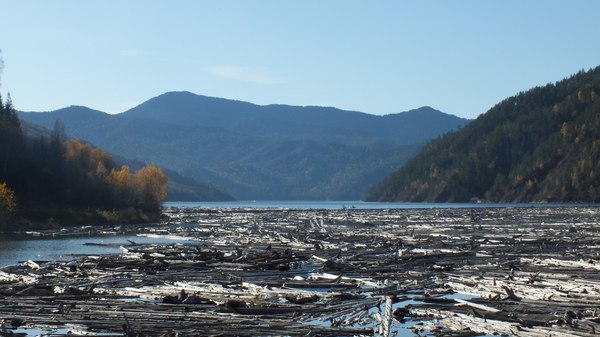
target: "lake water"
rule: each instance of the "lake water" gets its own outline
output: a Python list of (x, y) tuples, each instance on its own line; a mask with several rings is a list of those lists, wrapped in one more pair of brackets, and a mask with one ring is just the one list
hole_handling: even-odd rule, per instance
[(478, 208), (501, 207), (561, 207), (584, 206), (583, 204), (559, 204), (537, 203), (437, 203), (375, 202), (353, 201), (253, 201), (202, 202), (165, 202), (164, 207), (194, 207), (217, 208), (261, 208), (284, 209), (341, 209), (345, 208), (368, 209), (414, 209), (443, 208)]
[[(0, 236), (0, 267), (15, 264), (21, 261), (32, 260), (64, 260), (72, 258), (73, 254), (107, 254), (120, 252), (120, 245), (126, 246), (130, 240), (140, 243), (165, 243), (182, 242), (171, 238), (161, 237), (154, 238), (133, 236), (94, 236), (59, 238), (13, 237)], [(232, 202), (165, 202), (164, 207), (193, 207), (216, 208), (261, 208), (284, 209), (390, 209), (457, 208), (504, 207), (561, 207), (582, 206), (584, 205), (554, 204), (502, 204), (480, 203), (394, 203), (351, 201), (236, 201)], [(107, 246), (93, 245), (86, 245), (86, 243), (101, 244)]]
[(74, 255), (92, 255), (118, 253), (121, 252), (120, 246), (126, 246), (130, 244), (128, 240), (138, 243), (166, 243), (185, 242), (185, 239), (180, 240), (163, 237), (149, 237), (125, 235), (119, 236), (107, 236), (64, 237), (58, 238), (51, 238), (45, 237), (41, 238), (28, 236), (14, 236), (4, 237), (0, 236), (0, 267), (17, 264), (22, 261), (32, 260), (35, 261), (45, 261), (68, 260), (72, 259)]

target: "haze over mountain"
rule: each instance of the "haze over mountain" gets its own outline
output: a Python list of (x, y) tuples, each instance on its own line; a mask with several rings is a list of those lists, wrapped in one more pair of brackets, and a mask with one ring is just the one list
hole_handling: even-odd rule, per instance
[(111, 115), (84, 107), (74, 106), (46, 113), (24, 112), (19, 114), (23, 120), (52, 129), (57, 118), (63, 121), (68, 135), (86, 140), (124, 157), (145, 162), (153, 162), (161, 166), (226, 189), (237, 199), (312, 199), (359, 199), (369, 186), (387, 175), (416, 153), (424, 142), (448, 131), (462, 127), (468, 121), (427, 107), (402, 113), (380, 116), (328, 107), (273, 105), (262, 106), (244, 102), (198, 95), (187, 92), (170, 92), (149, 100), (121, 114)]
[(541, 87), (537, 87), (504, 100), (460, 130), (450, 133), (428, 144), (418, 155), (392, 175), (371, 189), (366, 200), (461, 202), (476, 198), (492, 201), (514, 201), (599, 202), (600, 196), (600, 66), (586, 72), (582, 71), (564, 80)]

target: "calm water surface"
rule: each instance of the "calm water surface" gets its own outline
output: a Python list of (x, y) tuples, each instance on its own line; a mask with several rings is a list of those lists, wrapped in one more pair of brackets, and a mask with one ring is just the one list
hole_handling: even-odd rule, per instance
[[(138, 243), (166, 243), (185, 242), (185, 240), (179, 240), (163, 237), (118, 236), (87, 236), (83, 237), (39, 238), (28, 236), (16, 236), (4, 237), (0, 235), (0, 267), (16, 264), (20, 262), (29, 260), (38, 261), (45, 261), (68, 260), (72, 259), (74, 255), (79, 255), (83, 254), (87, 255), (108, 254), (121, 252), (120, 246), (126, 246), (130, 244), (128, 240)], [(102, 245), (88, 245), (85, 243), (100, 244)]]
[(341, 209), (345, 208), (368, 209), (410, 209), (449, 208), (478, 208), (501, 207), (561, 207), (584, 206), (580, 204), (559, 204), (537, 203), (407, 203), (350, 201), (229, 201), (227, 202), (165, 202), (164, 207), (194, 207), (217, 208), (259, 208), (288, 209)]

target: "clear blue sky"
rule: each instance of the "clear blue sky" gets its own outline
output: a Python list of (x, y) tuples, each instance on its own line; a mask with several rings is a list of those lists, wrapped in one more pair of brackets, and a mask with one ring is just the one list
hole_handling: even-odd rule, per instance
[(463, 117), (474, 118), (504, 98), (531, 87), (557, 81), (578, 71), (600, 65), (600, 0), (426, 1), (279, 0), (199, 1), (172, 0), (132, 1), (117, 0), (61, 1), (0, 0), (0, 47), (5, 65), (0, 90), (4, 96), (9, 90), (15, 105), (20, 110), (46, 111), (72, 105), (82, 105), (112, 113), (122, 112), (152, 97), (168, 91), (180, 90), (262, 104), (324, 105), (376, 114), (396, 113), (426, 105)]

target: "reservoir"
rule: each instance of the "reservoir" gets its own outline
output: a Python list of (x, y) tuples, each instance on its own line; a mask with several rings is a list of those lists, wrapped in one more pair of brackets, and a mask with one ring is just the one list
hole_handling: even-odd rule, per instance
[[(77, 255), (92, 255), (118, 253), (122, 251), (119, 246), (127, 246), (132, 241), (138, 243), (159, 243), (166, 244), (186, 241), (185, 239), (177, 240), (170, 237), (150, 237), (131, 235), (117, 235), (108, 233), (104, 235), (100, 235), (73, 237), (37, 237), (30, 235), (0, 235), (0, 268), (6, 266), (29, 260), (38, 261), (61, 260), (68, 260)], [(163, 207), (226, 209), (244, 209), (248, 208), (265, 209), (316, 209), (337, 210), (342, 209), (373, 210), (396, 209), (448, 209), (499, 208), (559, 207), (573, 207), (582, 205), (569, 204), (515, 203), (508, 204), (504, 203), (398, 203), (351, 201), (234, 201), (230, 202), (165, 202)]]

